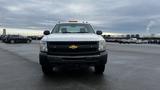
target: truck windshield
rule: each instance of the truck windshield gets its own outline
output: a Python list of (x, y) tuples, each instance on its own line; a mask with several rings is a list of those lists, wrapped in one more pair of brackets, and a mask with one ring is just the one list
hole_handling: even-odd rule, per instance
[(52, 29), (52, 33), (95, 33), (92, 27), (90, 26), (92, 25), (86, 24), (57, 24), (53, 30)]

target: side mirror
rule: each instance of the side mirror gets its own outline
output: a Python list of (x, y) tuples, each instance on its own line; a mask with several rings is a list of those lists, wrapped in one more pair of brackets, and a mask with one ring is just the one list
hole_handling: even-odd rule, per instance
[(99, 30), (97, 31), (96, 32), (97, 35), (102, 35), (102, 31)]
[(46, 32), (45, 30), (43, 34), (45, 35), (49, 35), (50, 33), (50, 31), (46, 30)]

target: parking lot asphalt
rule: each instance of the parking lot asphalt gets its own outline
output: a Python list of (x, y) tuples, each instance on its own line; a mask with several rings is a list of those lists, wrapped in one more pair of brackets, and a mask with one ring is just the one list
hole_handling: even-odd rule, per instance
[(106, 66), (106, 69), (103, 76), (99, 76), (94, 74), (92, 68), (91, 68), (87, 70), (78, 70), (70, 71), (60, 70), (50, 77), (46, 77), (42, 74), (40, 65), (38, 63), (39, 44), (37, 43), (40, 41), (34, 41), (30, 44), (8, 44), (0, 43), (0, 90), (159, 90), (160, 88), (160, 84), (159, 86), (160, 81), (159, 77), (160, 73), (160, 46), (158, 45), (135, 45), (121, 44), (123, 45), (108, 43), (107, 45), (107, 49), (109, 54), (108, 63)]

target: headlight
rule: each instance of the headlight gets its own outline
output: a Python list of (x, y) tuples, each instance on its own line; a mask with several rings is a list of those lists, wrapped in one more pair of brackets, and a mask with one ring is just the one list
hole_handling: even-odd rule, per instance
[(99, 51), (105, 51), (106, 49), (106, 44), (105, 40), (101, 40), (103, 41), (99, 41)]
[(40, 51), (43, 52), (47, 52), (48, 51), (47, 46), (47, 42), (43, 41), (41, 41), (40, 44)]

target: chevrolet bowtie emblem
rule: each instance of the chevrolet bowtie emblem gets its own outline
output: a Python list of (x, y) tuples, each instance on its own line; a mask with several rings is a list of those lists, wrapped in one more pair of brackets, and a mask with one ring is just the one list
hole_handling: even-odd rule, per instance
[(77, 49), (79, 47), (76, 45), (70, 45), (69, 48), (72, 49)]

